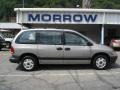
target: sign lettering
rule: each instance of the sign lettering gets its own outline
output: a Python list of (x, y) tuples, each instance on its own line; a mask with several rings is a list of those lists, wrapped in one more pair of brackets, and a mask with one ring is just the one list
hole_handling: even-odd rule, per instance
[(56, 22), (63, 23), (68, 22), (69, 23), (73, 22), (76, 23), (83, 22), (83, 21), (88, 23), (91, 22), (95, 22), (97, 18), (98, 15), (96, 14), (86, 14), (88, 15), (84, 14), (44, 14), (40, 13), (42, 14), (28, 14), (28, 21), (31, 22), (40, 22), (38, 23), (46, 22), (50, 22), (48, 23), (52, 22), (55, 23)]

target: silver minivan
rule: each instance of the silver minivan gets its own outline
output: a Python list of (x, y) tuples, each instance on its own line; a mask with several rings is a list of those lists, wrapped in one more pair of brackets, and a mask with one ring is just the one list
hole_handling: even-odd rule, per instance
[(108, 68), (112, 64), (116, 62), (117, 56), (116, 52), (112, 49), (111, 48), (104, 45), (97, 44), (90, 39), (83, 35), (73, 30), (63, 29), (46, 29), (42, 28), (44, 29), (35, 29), (21, 30), (16, 36), (12, 42), (11, 48), (10, 50), (12, 54), (10, 61), (15, 63), (19, 63), (24, 70), (28, 71), (35, 70), (39, 65), (40, 64), (89, 64), (93, 65), (94, 68), (99, 69), (99, 70)]

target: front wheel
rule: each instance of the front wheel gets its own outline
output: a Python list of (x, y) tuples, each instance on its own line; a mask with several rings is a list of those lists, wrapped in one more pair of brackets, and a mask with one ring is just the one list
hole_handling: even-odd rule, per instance
[(26, 56), (22, 58), (21, 65), (23, 70), (27, 71), (31, 71), (35, 70), (38, 66), (38, 64), (39, 64), (37, 59), (34, 57), (30, 56)]
[(109, 58), (105, 55), (98, 55), (93, 59), (93, 63), (92, 63), (94, 68), (99, 69), (97, 70), (101, 70), (105, 69), (109, 67)]

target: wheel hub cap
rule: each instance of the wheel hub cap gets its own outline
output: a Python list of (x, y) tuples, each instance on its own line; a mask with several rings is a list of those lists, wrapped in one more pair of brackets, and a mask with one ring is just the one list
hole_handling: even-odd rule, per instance
[(101, 57), (102, 58), (98, 58), (96, 61), (96, 66), (99, 68), (104, 68), (106, 65), (106, 59)]
[(34, 63), (33, 63), (32, 59), (25, 59), (23, 63), (24, 68), (28, 70), (32, 69), (34, 67)]

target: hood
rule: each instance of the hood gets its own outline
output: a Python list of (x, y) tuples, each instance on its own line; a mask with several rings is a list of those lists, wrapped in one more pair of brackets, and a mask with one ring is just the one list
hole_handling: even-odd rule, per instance
[(105, 45), (99, 44), (95, 44), (95, 48), (100, 50), (103, 51), (115, 51), (110, 47)]

